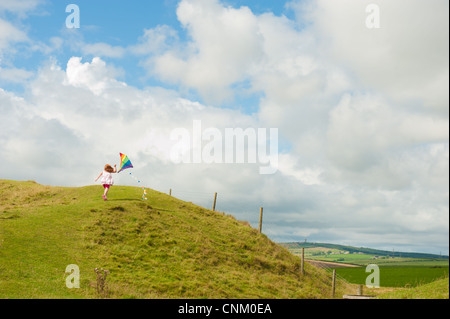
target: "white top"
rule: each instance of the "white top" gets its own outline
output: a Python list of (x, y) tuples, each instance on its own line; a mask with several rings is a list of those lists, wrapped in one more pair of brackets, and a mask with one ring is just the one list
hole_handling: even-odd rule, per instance
[(101, 184), (113, 185), (114, 183), (113, 178), (111, 173), (104, 171), (103, 171), (102, 175)]

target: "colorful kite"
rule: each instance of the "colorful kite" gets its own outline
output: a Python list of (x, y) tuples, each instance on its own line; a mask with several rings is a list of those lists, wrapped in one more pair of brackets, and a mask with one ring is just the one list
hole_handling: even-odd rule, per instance
[[(133, 168), (133, 166), (127, 155), (120, 153), (121, 161), (120, 168), (118, 172), (119, 173), (124, 170), (126, 169)], [(143, 187), (142, 186), (144, 193), (142, 197), (143, 200), (147, 200), (147, 191), (145, 187)], [(139, 180), (130, 172), (129, 175), (135, 179), (140, 185), (141, 181)]]
[(133, 166), (131, 162), (127, 156), (121, 153), (120, 152), (121, 161), (120, 168), (118, 172), (119, 173), (124, 170), (129, 168), (133, 168)]

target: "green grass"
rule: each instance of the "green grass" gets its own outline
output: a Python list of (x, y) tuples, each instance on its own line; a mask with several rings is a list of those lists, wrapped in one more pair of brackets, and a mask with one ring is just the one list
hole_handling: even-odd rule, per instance
[[(108, 202), (104, 202), (100, 196), (104, 190), (99, 186), (76, 188), (48, 187), (32, 182), (21, 182), (0, 180), (0, 298), (100, 298), (96, 290), (96, 275), (93, 268), (104, 268), (110, 271), (107, 283), (110, 298), (269, 298), (331, 298), (330, 274), (306, 264), (306, 276), (300, 276), (300, 259), (243, 222), (223, 213), (214, 212), (155, 191), (149, 190), (147, 201), (141, 200), (142, 192), (141, 188), (116, 186), (111, 189)], [(65, 269), (68, 264), (76, 264), (80, 267), (81, 285), (80, 289), (68, 289), (65, 284)], [(342, 296), (345, 292), (337, 291), (337, 296)]]
[[(449, 271), (448, 267), (407, 266), (408, 267), (400, 266), (380, 266), (380, 287), (414, 287), (435, 281), (440, 278), (447, 276)], [(337, 268), (336, 273), (351, 283), (356, 284), (365, 284), (366, 279), (369, 274), (365, 272), (365, 267), (360, 267), (356, 268)]]
[(449, 299), (449, 278), (447, 277), (432, 282), (430, 283), (413, 288), (409, 288), (399, 289), (393, 292), (389, 292), (381, 294), (376, 297), (379, 299)]

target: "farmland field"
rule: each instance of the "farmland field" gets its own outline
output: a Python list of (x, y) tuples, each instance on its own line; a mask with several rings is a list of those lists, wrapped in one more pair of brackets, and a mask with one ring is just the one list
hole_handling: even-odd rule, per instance
[(426, 266), (433, 267), (437, 266), (444, 267), (449, 267), (449, 259), (423, 259), (419, 258), (397, 257), (379, 257), (374, 255), (362, 254), (342, 254), (320, 255), (309, 255), (305, 253), (305, 258), (313, 260), (317, 260), (331, 262), (338, 262), (357, 265), (363, 266), (367, 266), (369, 264), (385, 265), (406, 266)]
[[(431, 282), (449, 275), (449, 267), (406, 266), (380, 266), (380, 287), (414, 287)], [(365, 272), (365, 267), (359, 267), (355, 268), (337, 268), (336, 270), (338, 275), (339, 275), (351, 283), (358, 284), (365, 284), (366, 279), (369, 274)]]
[[(380, 270), (380, 287), (414, 287), (432, 282), (441, 278), (448, 277), (449, 271), (449, 258), (436, 255), (414, 254), (408, 253), (381, 251), (373, 249), (364, 249), (354, 247), (329, 244), (299, 243), (301, 244), (294, 243), (286, 246), (295, 254), (300, 256), (301, 250), (300, 246), (305, 246), (305, 259), (315, 265), (314, 261), (322, 261), (327, 263), (318, 265), (329, 270), (336, 269), (337, 275), (352, 284), (360, 284), (364, 285), (366, 280), (370, 273), (365, 272), (366, 266), (370, 264), (375, 264), (379, 266)], [(339, 267), (332, 263), (342, 264), (343, 267)], [(359, 266), (361, 267), (348, 267), (349, 265)]]

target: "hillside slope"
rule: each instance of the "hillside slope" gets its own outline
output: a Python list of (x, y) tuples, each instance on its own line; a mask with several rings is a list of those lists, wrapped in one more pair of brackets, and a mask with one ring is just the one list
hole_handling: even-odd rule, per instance
[[(0, 298), (99, 298), (96, 288), (95, 267), (108, 269), (110, 273), (107, 279), (109, 298), (119, 298), (327, 298), (331, 297), (330, 274), (306, 264), (306, 276), (300, 276), (300, 259), (244, 223), (224, 214), (211, 211), (155, 191), (149, 191), (147, 201), (141, 200), (142, 192), (140, 188), (115, 186), (110, 190), (109, 201), (105, 202), (101, 199), (102, 186), (91, 186), (79, 188), (48, 187), (32, 182), (23, 182), (0, 180)], [(80, 289), (67, 289), (65, 269), (68, 264), (77, 264), (80, 270)], [(345, 293), (337, 287), (337, 297)]]
[(449, 277), (443, 278), (427, 284), (412, 288), (405, 288), (397, 289), (396, 291), (384, 293), (376, 297), (379, 299), (449, 299)]

